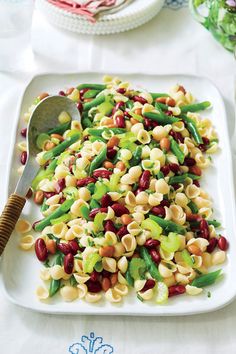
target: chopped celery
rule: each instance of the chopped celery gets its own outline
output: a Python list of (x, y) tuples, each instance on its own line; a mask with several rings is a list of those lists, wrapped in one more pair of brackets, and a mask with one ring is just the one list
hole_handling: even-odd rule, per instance
[(69, 214), (65, 214), (57, 218), (51, 220), (51, 224), (53, 225), (57, 224), (61, 222), (68, 222), (70, 220), (70, 216)]
[(63, 190), (63, 194), (65, 194), (65, 195), (70, 197), (71, 198), (77, 199), (79, 195), (78, 189), (76, 187), (70, 186), (68, 187), (67, 187)]
[(105, 193), (106, 195), (107, 190), (107, 186), (104, 184), (98, 181), (97, 181), (95, 185), (95, 192), (92, 197), (96, 200), (100, 200)]
[(194, 263), (188, 251), (186, 250), (188, 249), (184, 249), (181, 253), (182, 258), (185, 263), (191, 267), (195, 266), (194, 265)]
[(111, 102), (110, 100), (106, 99), (105, 102), (101, 103), (97, 108), (98, 112), (105, 116), (110, 115), (114, 106)]
[(180, 245), (180, 240), (178, 234), (174, 233), (175, 232), (170, 232), (168, 236), (163, 236), (161, 243), (161, 247), (164, 251), (169, 252), (175, 252), (179, 249)]
[(91, 220), (89, 216), (90, 210), (86, 205), (82, 205), (80, 208), (80, 212), (83, 218), (88, 221)]
[(42, 134), (39, 134), (36, 140), (36, 144), (39, 149), (43, 149), (43, 147), (46, 141), (49, 140), (50, 140), (50, 136), (49, 135), (45, 133), (40, 133)]
[(39, 183), (41, 181), (46, 178), (50, 179), (53, 175), (57, 165), (57, 161), (55, 158), (48, 166), (46, 169), (42, 168), (41, 168), (36, 176), (33, 180), (31, 186), (33, 190), (36, 190)]
[(111, 175), (108, 187), (110, 192), (114, 192), (117, 191), (117, 187), (121, 177), (120, 173), (116, 173), (118, 174), (113, 174)]
[(158, 282), (157, 285), (157, 294), (156, 301), (158, 304), (162, 304), (166, 302), (168, 299), (168, 289), (167, 285), (163, 282)]
[(85, 260), (83, 262), (83, 269), (85, 273), (91, 273), (93, 270), (97, 262), (100, 262), (102, 258), (101, 257), (98, 253), (91, 253), (93, 254), (89, 254)]
[(162, 232), (162, 228), (154, 221), (149, 218), (147, 218), (141, 223), (141, 227), (150, 231), (151, 231), (151, 235), (153, 239), (155, 239), (160, 240), (160, 236)]
[(138, 280), (138, 279), (142, 278), (147, 270), (147, 268), (146, 264), (144, 260), (140, 258), (132, 258), (129, 265), (129, 270), (131, 275), (134, 280)]
[(104, 230), (103, 224), (105, 217), (106, 219), (107, 214), (105, 213), (97, 213), (94, 219), (94, 230), (96, 233)]

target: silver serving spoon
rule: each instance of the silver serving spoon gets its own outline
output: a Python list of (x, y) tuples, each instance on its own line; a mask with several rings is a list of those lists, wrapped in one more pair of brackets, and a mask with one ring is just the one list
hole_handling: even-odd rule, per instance
[(58, 117), (61, 112), (65, 111), (70, 115), (72, 119), (81, 122), (81, 117), (75, 103), (69, 98), (62, 96), (48, 96), (37, 105), (31, 115), (27, 131), (27, 148), (28, 158), (22, 175), (18, 182), (15, 191), (9, 197), (6, 205), (0, 217), (0, 257), (12, 233), (19, 218), (26, 201), (26, 195), (31, 185), (32, 180), (34, 179), (39, 169), (39, 166), (35, 158), (38, 152), (40, 151), (36, 144), (36, 138), (41, 133), (45, 133), (51, 129), (58, 125)]

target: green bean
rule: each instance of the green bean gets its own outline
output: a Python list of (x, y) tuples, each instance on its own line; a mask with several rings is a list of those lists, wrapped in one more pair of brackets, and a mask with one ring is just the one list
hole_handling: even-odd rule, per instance
[(115, 134), (124, 134), (126, 131), (126, 129), (122, 128), (108, 128), (104, 127), (106, 128), (98, 128), (100, 129), (93, 128), (89, 128), (88, 130), (88, 134), (91, 135), (98, 136), (102, 136), (102, 133), (108, 131), (108, 132), (111, 131)]
[(56, 219), (68, 212), (70, 209), (70, 208), (74, 202), (74, 199), (71, 199), (67, 200), (62, 204), (54, 211), (48, 216), (39, 222), (35, 225), (35, 231), (41, 231), (47, 226), (51, 224), (51, 220)]
[(90, 165), (89, 171), (89, 175), (91, 175), (95, 169), (99, 168), (106, 159), (107, 151), (107, 146), (105, 146), (101, 151), (93, 160)]
[(59, 125), (49, 130), (49, 131), (46, 133), (50, 135), (51, 134), (58, 134), (62, 135), (65, 131), (69, 129), (71, 124), (71, 121), (68, 122), (60, 125)]
[(96, 136), (91, 136), (89, 139), (89, 141), (93, 142), (97, 141), (101, 141), (107, 143), (107, 140), (99, 136), (100, 137)]
[(181, 112), (184, 113), (191, 112), (195, 112), (204, 110), (210, 107), (211, 106), (211, 102), (207, 101), (204, 101), (204, 102), (193, 104), (186, 105), (179, 107), (181, 108)]
[(155, 103), (155, 108), (167, 111), (168, 109), (168, 105), (158, 102)]
[(126, 103), (125, 102), (126, 106), (128, 109), (132, 109), (134, 105), (134, 102), (130, 100), (129, 99)]
[(82, 124), (83, 129), (89, 128), (93, 126), (93, 125), (90, 119), (88, 118), (83, 118), (81, 122)]
[(100, 203), (96, 200), (95, 199), (91, 199), (90, 203), (90, 207), (91, 209), (100, 208), (101, 207)]
[(47, 199), (48, 198), (44, 198), (43, 203), (40, 208), (41, 213), (42, 212), (46, 211), (49, 207), (46, 203)]
[(48, 166), (46, 169), (46, 171), (44, 168), (40, 168), (39, 172), (33, 180), (31, 184), (33, 190), (36, 190), (38, 185), (40, 181), (46, 178), (50, 178), (52, 177), (57, 166), (57, 159), (54, 159)]
[(155, 215), (151, 214), (149, 214), (149, 218), (154, 221), (162, 227), (167, 232), (175, 232), (181, 234), (185, 234), (186, 232), (185, 228), (169, 220), (166, 220), (159, 217)]
[(177, 158), (180, 164), (183, 164), (185, 157), (185, 156), (183, 152), (180, 148), (178, 143), (171, 137), (169, 137), (171, 145), (170, 143), (170, 146), (171, 150)]
[(86, 205), (83, 205), (80, 207), (80, 211), (83, 218), (88, 221), (91, 220), (89, 216), (90, 210)]
[(137, 146), (137, 147), (134, 153), (133, 152), (133, 156), (129, 162), (130, 167), (136, 166), (140, 163), (141, 159), (142, 152), (142, 148), (141, 146)]
[(52, 149), (43, 154), (43, 159), (45, 159), (47, 161), (53, 158), (54, 157), (58, 156), (60, 154), (67, 148), (78, 140), (81, 136), (81, 134), (79, 133), (75, 133), (75, 134), (70, 137), (69, 137), (61, 143)]
[(71, 286), (76, 287), (77, 287), (78, 284), (74, 276), (75, 275), (72, 275), (69, 280)]
[(160, 179), (164, 178), (164, 175), (162, 171), (159, 171), (157, 174), (157, 178)]
[(207, 220), (208, 224), (208, 225), (212, 225), (217, 228), (220, 227), (221, 227), (221, 223), (215, 220)]
[(104, 84), (99, 84), (87, 83), (83, 83), (85, 84), (81, 84), (77, 86), (78, 91), (79, 90), (85, 89), (89, 88), (87, 89), (92, 89), (101, 91), (105, 89), (106, 89), (106, 85)]
[(87, 99), (89, 98), (93, 98), (97, 96), (97, 94), (101, 91), (97, 90), (90, 90), (86, 91), (83, 95), (83, 98)]
[(150, 93), (153, 99), (155, 100), (156, 98), (165, 97), (169, 97), (169, 95), (165, 93)]
[(104, 102), (105, 102), (106, 97), (103, 95), (101, 95), (97, 97), (96, 98), (89, 102), (84, 103), (83, 108), (86, 112), (87, 111), (93, 107), (95, 107), (99, 105)]
[(127, 270), (125, 274), (125, 277), (128, 284), (129, 285), (132, 287), (134, 286), (134, 280), (131, 275), (130, 272), (130, 265), (129, 265)]
[(188, 206), (191, 210), (193, 214), (197, 214), (199, 210), (196, 204), (192, 201), (191, 200), (188, 204)]
[[(51, 297), (55, 295), (59, 290), (60, 288), (61, 282), (60, 278), (59, 280), (51, 279), (50, 283), (49, 292), (49, 296)], [(57, 256), (56, 254), (55, 260), (53, 265), (62, 265), (62, 256), (63, 255), (59, 254)]]
[(165, 114), (162, 112), (157, 113), (151, 112), (146, 112), (143, 114), (145, 117), (157, 122), (162, 125), (172, 124), (179, 121), (179, 119), (175, 117), (169, 116)]
[(171, 177), (170, 176), (169, 183), (169, 184), (173, 185), (174, 184), (183, 183), (187, 178), (191, 178), (193, 180), (197, 180), (201, 178), (202, 177), (192, 174), (188, 173), (184, 173), (184, 174)]
[(195, 123), (192, 119), (185, 115), (181, 115), (180, 117), (186, 122), (188, 129), (193, 137), (195, 141), (197, 144), (201, 144), (203, 143), (202, 138), (199, 132)]
[(192, 281), (191, 285), (194, 286), (201, 288), (207, 286), (214, 284), (217, 279), (221, 276), (221, 269), (219, 269), (219, 270), (205, 274), (202, 275)]
[(162, 278), (156, 265), (153, 261), (148, 251), (145, 247), (141, 246), (140, 249), (140, 254), (141, 258), (143, 258), (151, 275), (154, 279), (158, 281), (162, 281)]

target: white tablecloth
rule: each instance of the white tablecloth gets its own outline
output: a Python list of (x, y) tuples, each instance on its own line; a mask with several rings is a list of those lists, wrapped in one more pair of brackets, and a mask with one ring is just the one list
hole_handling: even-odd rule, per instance
[[(208, 32), (193, 20), (187, 8), (176, 11), (165, 9), (148, 24), (130, 32), (109, 36), (92, 37), (74, 34), (51, 27), (37, 11), (33, 23), (33, 41), (35, 53), (35, 67), (28, 68), (28, 73), (0, 74), (0, 119), (1, 123), (0, 134), (0, 210), (3, 205), (6, 187), (5, 173), (12, 122), (16, 109), (17, 102), (27, 82), (35, 72), (71, 72), (82, 71), (163, 73), (190, 73), (205, 76), (213, 80), (223, 95), (226, 105), (231, 136), (234, 130), (234, 85), (233, 78), (235, 67), (233, 56), (216, 43)], [(181, 354), (236, 353), (235, 321), (236, 317), (236, 301), (220, 311), (214, 313), (185, 317), (154, 318), (138, 317), (56, 316), (35, 313), (13, 305), (4, 297), (0, 280), (0, 353), (5, 354), (34, 354), (95, 353), (95, 349), (91, 347), (86, 351), (77, 345), (70, 348), (73, 344), (81, 342), (82, 336), (88, 336), (93, 332), (95, 337), (99, 336), (103, 337), (103, 342), (111, 346), (104, 351), (97, 351), (96, 353), (139, 354), (164, 354), (168, 353)], [(183, 0), (176, 0), (175, 4), (183, 4)]]

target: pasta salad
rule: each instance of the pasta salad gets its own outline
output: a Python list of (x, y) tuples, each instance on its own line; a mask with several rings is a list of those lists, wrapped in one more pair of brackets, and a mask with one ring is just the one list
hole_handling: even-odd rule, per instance
[[(119, 303), (133, 288), (140, 301), (154, 300), (158, 304), (163, 304), (171, 297), (182, 294), (199, 295), (205, 287), (214, 283), (221, 277), (221, 270), (214, 267), (225, 262), (228, 240), (216, 231), (221, 225), (213, 217), (212, 200), (200, 184), (203, 171), (213, 162), (210, 155), (218, 150), (218, 138), (210, 120), (200, 116), (199, 112), (209, 108), (210, 102), (196, 102), (193, 96), (183, 86), (177, 85), (171, 88), (169, 93), (159, 93), (133, 88), (131, 84), (105, 75), (103, 84), (82, 84), (58, 93), (73, 100), (81, 114), (81, 122), (73, 121), (67, 112), (61, 112), (58, 118), (58, 125), (37, 137), (37, 145), (41, 151), (36, 158), (40, 168), (31, 186), (34, 202), (41, 207), (42, 219), (32, 225), (37, 235), (36, 241), (30, 233), (31, 223), (21, 218), (15, 228), (22, 234), (20, 245), (23, 250), (35, 249), (36, 256), (42, 264), (40, 275), (45, 284), (36, 289), (37, 298), (44, 301), (58, 293), (66, 302), (81, 299), (91, 303), (97, 302), (103, 297), (111, 303)], [(22, 165), (26, 164), (27, 156), (24, 142), (19, 144)], [(37, 103), (49, 94), (43, 93), (38, 97), (25, 115), (26, 121)], [(20, 133), (26, 137), (26, 127)]]

